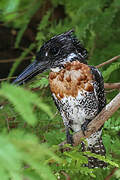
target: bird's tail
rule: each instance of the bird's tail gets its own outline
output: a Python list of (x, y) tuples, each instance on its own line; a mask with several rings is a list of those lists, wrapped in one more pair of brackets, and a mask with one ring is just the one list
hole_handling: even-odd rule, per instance
[[(100, 139), (99, 137), (94, 145), (89, 145), (86, 149), (86, 146), (82, 141), (81, 145), (82, 143), (82, 151), (86, 151), (86, 150), (99, 155), (105, 156), (106, 152), (105, 148), (102, 141), (102, 137), (100, 135)], [(88, 164), (85, 164), (85, 166), (87, 166), (89, 168), (103, 168), (107, 166), (107, 162), (106, 164), (105, 162), (93, 157), (88, 157)]]

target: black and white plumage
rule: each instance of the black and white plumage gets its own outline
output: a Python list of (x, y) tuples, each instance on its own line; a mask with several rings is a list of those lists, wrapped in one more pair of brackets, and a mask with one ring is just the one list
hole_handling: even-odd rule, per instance
[[(87, 52), (76, 38), (71, 35), (73, 31), (69, 31), (60, 35), (59, 35), (52, 38), (42, 46), (39, 52), (36, 57), (36, 60), (30, 65), (25, 70), (13, 83), (21, 84), (32, 78), (34, 76), (48, 69), (52, 69), (49, 77), (50, 86), (53, 97), (62, 117), (64, 124), (66, 128), (67, 141), (72, 144), (72, 137), (69, 131), (77, 132), (82, 130), (84, 134), (86, 129), (89, 122), (105, 107), (106, 103), (106, 99), (104, 93), (104, 84), (102, 76), (98, 69), (92, 66), (88, 66), (86, 60), (87, 56)], [(102, 129), (99, 130), (86, 139), (88, 144), (87, 148), (83, 142), (82, 145), (82, 151), (89, 150), (94, 153), (98, 154), (105, 155), (105, 150), (104, 146), (102, 142), (101, 135)], [(88, 158), (88, 162), (87, 166), (90, 168), (99, 167), (105, 167), (106, 163), (95, 158), (90, 157), (92, 158)]]
[[(70, 129), (74, 132), (83, 131), (83, 134), (86, 129), (88, 124), (103, 108), (106, 104), (106, 100), (104, 94), (104, 84), (102, 76), (100, 72), (94, 67), (89, 66), (85, 65), (87, 69), (87, 66), (90, 70), (88, 77), (90, 72), (92, 75), (91, 79), (87, 82), (86, 83), (86, 79), (83, 79), (83, 85), (85, 87), (80, 87), (80, 85), (78, 85), (79, 81), (79, 76), (80, 74), (78, 68), (76, 71), (73, 66), (71, 62), (71, 68), (72, 69), (68, 68), (70, 70), (64, 69), (64, 76), (63, 80), (60, 79), (62, 70), (54, 76), (54, 78), (50, 76), (50, 82), (51, 90), (53, 93), (53, 97), (62, 117), (64, 124), (66, 128), (67, 135), (67, 139), (68, 143), (72, 143), (71, 135), (70, 134)], [(82, 141), (82, 151), (89, 150), (93, 153), (104, 155), (105, 155), (105, 149), (101, 137), (102, 129), (100, 129), (100, 130), (91, 135), (90, 137), (86, 139), (88, 144), (88, 149)], [(92, 158), (88, 158), (89, 161), (87, 166), (90, 168), (99, 167), (106, 167), (106, 163), (97, 159), (90, 157)], [(68, 88), (70, 87), (70, 88), (74, 87), (72, 92), (67, 92), (66, 83)], [(65, 84), (65, 79), (68, 79), (67, 75), (68, 73), (71, 77), (71, 81), (68, 80)], [(75, 90), (78, 87), (77, 93), (74, 94)], [(79, 67), (79, 62), (77, 62), (77, 67), (78, 65)], [(80, 65), (84, 66), (81, 62)], [(73, 61), (74, 65), (76, 62), (74, 61)], [(94, 71), (96, 73), (93, 73), (93, 69)], [(81, 83), (82, 81), (82, 80), (80, 80)], [(97, 79), (98, 78), (99, 75), (99, 79)]]

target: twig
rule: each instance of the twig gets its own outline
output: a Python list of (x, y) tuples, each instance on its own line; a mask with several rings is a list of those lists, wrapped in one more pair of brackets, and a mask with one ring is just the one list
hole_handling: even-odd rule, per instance
[(117, 89), (112, 89), (108, 90), (105, 90), (105, 93), (110, 93), (115, 91)]
[(8, 132), (10, 131), (9, 120), (8, 116), (7, 115), (6, 120), (7, 124)]
[[(31, 57), (32, 59), (34, 55), (35, 57), (35, 53), (32, 52), (32, 51), (28, 52), (32, 55)], [(27, 49), (28, 48), (21, 47), (20, 48), (22, 51), (26, 51)]]
[(110, 180), (110, 179), (118, 168), (114, 168), (112, 171), (104, 180)]
[(14, 79), (18, 77), (16, 76), (12, 77), (9, 77), (0, 79), (0, 83), (2, 81), (6, 81), (10, 79)]
[(113, 57), (112, 59), (108, 60), (105, 62), (96, 66), (96, 68), (99, 68), (103, 66), (111, 63), (115, 61), (120, 58), (120, 55)]
[[(96, 132), (105, 122), (107, 120), (113, 115), (113, 113), (117, 111), (118, 109), (119, 107), (120, 109), (120, 92), (110, 103), (106, 105), (106, 106), (93, 120), (89, 123), (86, 131), (86, 135), (84, 136), (82, 132), (83, 131), (78, 132), (73, 135), (74, 146), (78, 146), (76, 145), (80, 144), (81, 140), (81, 138), (87, 138), (92, 134)], [(65, 141), (60, 144), (59, 145), (60, 147), (64, 145), (65, 143), (66, 145), (66, 141)]]
[[(13, 58), (15, 59), (6, 59), (0, 60), (0, 63), (8, 63), (13, 62), (17, 60), (17, 58)], [(25, 57), (24, 60), (28, 60), (32, 58), (34, 56), (28, 56), (30, 57)]]
[(60, 172), (66, 177), (66, 180), (70, 180), (70, 176), (68, 174), (63, 171)]
[(104, 88), (107, 89), (120, 89), (120, 83), (104, 83)]

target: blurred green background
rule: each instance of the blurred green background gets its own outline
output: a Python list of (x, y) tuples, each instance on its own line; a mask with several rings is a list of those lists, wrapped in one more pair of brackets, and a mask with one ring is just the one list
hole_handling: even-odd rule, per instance
[[(18, 75), (29, 63), (35, 59), (35, 55), (39, 50), (43, 43), (48, 40), (53, 36), (64, 32), (73, 28), (77, 37), (89, 52), (88, 63), (95, 66), (110, 59), (111, 58), (120, 54), (120, 0), (68, 0), (10, 0), (0, 0), (0, 80), (1, 84), (0, 95), (0, 175), (1, 179), (6, 180), (12, 179), (13, 180), (41, 180), (56, 179), (87, 180), (92, 179), (103, 180), (111, 173), (115, 171), (113, 175), (108, 179), (115, 180), (120, 179), (120, 171), (119, 167), (120, 163), (120, 109), (105, 123), (103, 131), (103, 138), (107, 153), (107, 161), (111, 162), (106, 169), (95, 169), (91, 170), (82, 166), (87, 160), (79, 147), (75, 147), (69, 152), (61, 153), (58, 148), (58, 144), (65, 139), (64, 127), (60, 116), (55, 106), (51, 96), (48, 80), (48, 72), (38, 76), (22, 87), (14, 87), (8, 83), (8, 79), (11, 79)], [(119, 59), (113, 63), (104, 66), (100, 69), (103, 74), (104, 80), (107, 84), (109, 82), (113, 83), (120, 82), (120, 59)], [(114, 89), (112, 90), (106, 91), (107, 102), (110, 102), (113, 97), (119, 92), (119, 89)]]

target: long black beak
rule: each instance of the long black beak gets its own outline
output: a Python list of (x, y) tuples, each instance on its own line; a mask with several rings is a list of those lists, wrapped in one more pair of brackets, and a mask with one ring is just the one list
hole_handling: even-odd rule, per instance
[(46, 70), (49, 69), (49, 62), (47, 61), (43, 61), (39, 62), (36, 60), (26, 68), (13, 82), (13, 84), (15, 84), (19, 85), (23, 84), (29, 80), (33, 77), (39, 74), (40, 73), (41, 73)]

